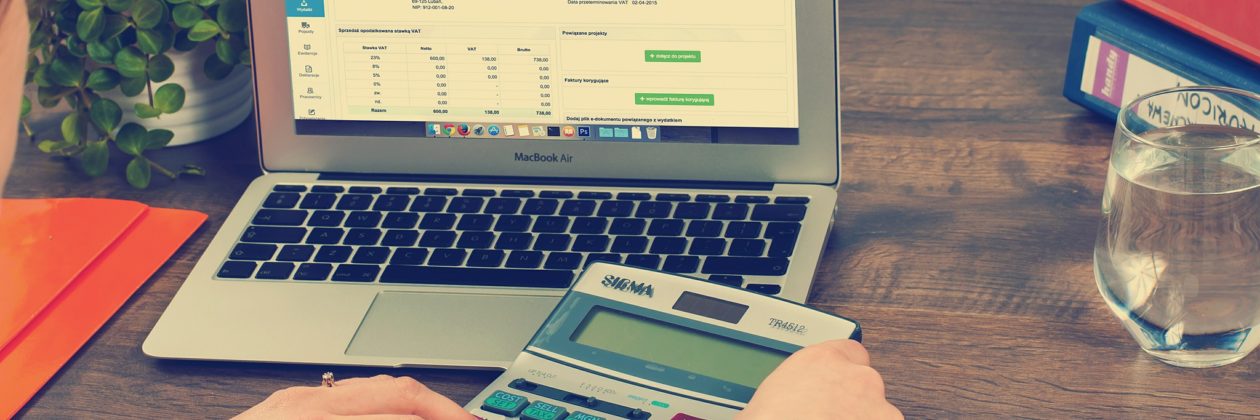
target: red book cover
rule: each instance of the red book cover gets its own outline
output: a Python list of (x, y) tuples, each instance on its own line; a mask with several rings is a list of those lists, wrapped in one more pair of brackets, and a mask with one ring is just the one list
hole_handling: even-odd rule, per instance
[(1123, 0), (1127, 3), (1239, 55), (1248, 60), (1260, 64), (1260, 0)]

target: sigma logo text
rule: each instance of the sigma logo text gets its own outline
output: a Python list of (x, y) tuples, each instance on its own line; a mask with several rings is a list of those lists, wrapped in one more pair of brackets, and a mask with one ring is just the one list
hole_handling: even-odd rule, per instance
[(528, 153), (516, 152), (514, 155), (514, 160), (518, 162), (545, 163), (573, 163), (574, 157), (568, 154), (561, 154), (553, 153), (549, 154), (535, 153)]
[(602, 285), (609, 288), (651, 298), (654, 294), (654, 289), (651, 284), (643, 282), (643, 283), (609, 274), (605, 276), (602, 282)]

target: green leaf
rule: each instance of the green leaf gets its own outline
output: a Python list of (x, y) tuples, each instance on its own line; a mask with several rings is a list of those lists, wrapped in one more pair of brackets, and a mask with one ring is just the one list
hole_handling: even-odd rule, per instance
[(191, 28), (200, 20), (205, 17), (205, 13), (200, 7), (190, 4), (181, 4), (172, 9), (172, 18), (176, 25), (181, 28)]
[(201, 42), (205, 41), (219, 35), (220, 31), (219, 24), (212, 20), (204, 19), (197, 22), (190, 30), (188, 36), (190, 40)]
[(135, 103), (134, 108), (135, 114), (139, 117), (145, 119), (153, 118), (157, 117), (161, 115), (161, 111), (156, 108), (145, 103)]
[(215, 44), (217, 57), (223, 62), (227, 64), (234, 64), (239, 60), (241, 51), (233, 43), (226, 39), (220, 38)]
[(106, 91), (111, 90), (119, 85), (121, 78), (117, 72), (109, 68), (99, 68), (90, 73), (89, 75), (86, 87), (95, 91)]
[(223, 80), (231, 74), (234, 68), (235, 67), (218, 59), (217, 55), (213, 55), (206, 58), (203, 68), (208, 78), (212, 80)]
[(165, 147), (170, 143), (174, 136), (172, 131), (164, 129), (156, 129), (148, 132), (145, 150), (157, 150)]
[(143, 93), (147, 86), (148, 80), (146, 77), (132, 78), (123, 77), (119, 85), (121, 92), (128, 97), (133, 97)]
[(180, 30), (174, 37), (174, 48), (179, 51), (190, 51), (196, 48), (200, 43), (188, 39), (188, 29), (184, 30)]
[(22, 95), (20, 109), (20, 118), (24, 118), (28, 116), (32, 109), (32, 103), (26, 95)]
[(194, 3), (204, 8), (208, 8), (218, 3), (218, 0), (193, 0), (193, 4)]
[(167, 0), (167, 3), (170, 4), (175, 5), (186, 4), (190, 2), (190, 0)]
[(137, 44), (142, 52), (152, 55), (160, 54), (164, 52), (172, 42), (163, 31), (156, 29), (144, 29), (136, 31), (137, 39)]
[(166, 7), (160, 0), (134, 0), (130, 9), (132, 19), (135, 23), (137, 28), (142, 29), (151, 29), (156, 27), (161, 24), (165, 16), (166, 11)]
[(75, 58), (82, 58), (87, 56), (87, 43), (77, 37), (70, 37), (65, 39), (65, 53), (66, 53)]
[(93, 103), (90, 112), (90, 116), (92, 121), (101, 132), (111, 134), (121, 121), (122, 113), (120, 106), (112, 100), (102, 98)]
[(107, 141), (89, 141), (85, 146), (84, 150), (79, 156), (79, 162), (84, 173), (92, 177), (97, 177), (103, 174), (108, 167), (109, 157), (109, 150)]
[(151, 166), (149, 161), (142, 156), (135, 156), (128, 164), (126, 168), (126, 177), (129, 184), (138, 189), (144, 189), (149, 186), (151, 179)]
[(85, 10), (99, 10), (103, 5), (102, 0), (77, 0), (76, 2), (79, 7)]
[(168, 114), (178, 112), (184, 105), (186, 94), (185, 89), (181, 86), (174, 83), (164, 85), (157, 89), (154, 95), (154, 106), (162, 112)]
[(155, 56), (149, 61), (148, 70), (149, 79), (154, 82), (162, 82), (167, 80), (174, 73), (174, 65), (171, 59), (167, 55), (163, 54)]
[(148, 134), (146, 129), (138, 124), (134, 123), (127, 123), (122, 126), (115, 138), (117, 147), (123, 152), (129, 155), (136, 156), (140, 155), (146, 147), (147, 137)]
[(54, 86), (54, 84), (50, 79), (48, 75), (48, 65), (41, 65), (34, 70), (33, 81), (38, 87), (45, 88), (50, 88)]
[(63, 119), (60, 128), (63, 139), (67, 142), (75, 144), (80, 144), (85, 136), (85, 128), (81, 122), (79, 112), (71, 112)]
[[(96, 8), (79, 14), (76, 27), (77, 36), (81, 39), (88, 42), (97, 40), (101, 35), (105, 28), (103, 16), (103, 10), (98, 3)], [(80, 0), (81, 3), (86, 0)]]
[(57, 150), (63, 147), (62, 143), (58, 141), (49, 139), (45, 139), (40, 141), (37, 145), (37, 147), (41, 152), (48, 153), (52, 153)]
[(75, 87), (79, 86), (83, 78), (84, 67), (81, 60), (67, 56), (59, 56), (49, 65), (47, 75), (51, 81), (59, 85), (69, 87)]
[(132, 5), (132, 0), (107, 0), (106, 4), (109, 9), (115, 12), (122, 12), (128, 10)]
[(179, 174), (181, 175), (206, 176), (206, 170), (196, 165), (186, 164), (183, 168)]
[(140, 50), (135, 47), (127, 47), (118, 52), (115, 57), (114, 63), (121, 75), (128, 78), (146, 77), (147, 60), (145, 56)]
[(88, 56), (98, 63), (105, 64), (113, 64), (114, 58), (116, 51), (111, 51), (107, 45), (103, 43), (94, 41), (88, 44), (87, 47)]
[(72, 89), (73, 88), (53, 87), (41, 87), (37, 89), (37, 101), (42, 107), (47, 108), (57, 107), (61, 100), (62, 94)]
[(220, 27), (229, 32), (239, 33), (246, 27), (247, 17), (247, 10), (244, 0), (222, 0), (216, 14), (216, 19)]
[(120, 15), (110, 14), (105, 16), (104, 28), (100, 38), (103, 40), (114, 40), (127, 29), (130, 27), (126, 18)]

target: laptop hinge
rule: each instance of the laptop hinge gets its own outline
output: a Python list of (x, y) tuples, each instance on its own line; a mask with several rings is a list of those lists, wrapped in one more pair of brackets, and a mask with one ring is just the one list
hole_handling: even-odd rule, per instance
[(320, 180), (333, 181), (419, 182), (478, 184), (539, 185), (605, 187), (668, 188), (731, 190), (750, 190), (769, 191), (773, 189), (775, 183), (745, 182), (735, 182), (680, 180), (640, 180), (581, 178), (523, 177), (428, 175), (364, 174), (348, 173), (324, 173), (319, 176)]

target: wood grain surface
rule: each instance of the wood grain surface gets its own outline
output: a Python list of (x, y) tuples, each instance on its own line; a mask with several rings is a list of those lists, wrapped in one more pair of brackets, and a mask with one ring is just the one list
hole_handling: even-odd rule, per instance
[[(841, 0), (841, 73), (843, 112), (843, 180), (839, 215), (809, 302), (862, 321), (874, 365), (885, 377), (889, 399), (910, 417), (943, 418), (965, 417), (1116, 418), (1260, 416), (1260, 360), (1253, 356), (1231, 366), (1207, 370), (1174, 369), (1142, 354), (1102, 302), (1092, 275), (1091, 256), (1113, 124), (1062, 99), (1061, 89), (1073, 18), (1085, 0)], [(259, 173), (252, 127), (242, 127), (218, 139), (161, 153), (158, 160), (169, 164), (196, 163), (208, 168), (208, 178), (158, 183), (148, 191), (132, 191), (120, 177), (109, 176), (89, 182), (24, 144), (7, 194), (12, 197), (113, 197), (210, 213), (210, 220), (22, 412), (22, 417), (162, 418), (231, 417), (283, 386), (314, 385), (328, 367), (262, 364), (166, 362), (145, 358), (139, 346), (248, 182)], [(463, 404), (497, 375), (493, 372), (336, 368), (338, 378), (375, 374), (412, 375)]]

